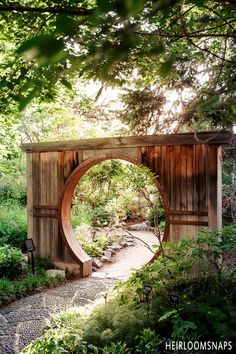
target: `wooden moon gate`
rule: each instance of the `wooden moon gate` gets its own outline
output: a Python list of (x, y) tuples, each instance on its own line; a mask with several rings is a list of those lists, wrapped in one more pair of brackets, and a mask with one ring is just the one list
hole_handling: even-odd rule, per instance
[(149, 167), (157, 177), (156, 183), (164, 203), (166, 223), (164, 235), (165, 240), (176, 241), (187, 235), (195, 236), (201, 227), (207, 227), (213, 229), (221, 226), (221, 146), (230, 142), (231, 134), (227, 132), (203, 132), (197, 134), (193, 133), (166, 135), (107, 138), (28, 144), (23, 144), (21, 149), (27, 152), (27, 184), (28, 238), (33, 238), (36, 248), (36, 257), (50, 259), (59, 267), (77, 270), (83, 277), (91, 274), (92, 268), (91, 260), (75, 239), (71, 223), (71, 202), (74, 190), (79, 180), (87, 170), (97, 163), (109, 159), (121, 159)]

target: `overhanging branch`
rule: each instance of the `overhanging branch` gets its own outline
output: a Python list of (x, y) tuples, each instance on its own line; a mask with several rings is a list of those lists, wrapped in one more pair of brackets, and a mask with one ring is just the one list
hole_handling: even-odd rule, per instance
[(222, 33), (204, 33), (200, 34), (201, 31), (189, 32), (186, 31), (184, 34), (173, 33), (157, 32), (148, 32), (134, 31), (133, 33), (140, 35), (147, 36), (155, 36), (163, 38), (177, 39), (192, 38), (206, 38), (210, 37), (215, 38), (232, 38), (236, 39), (236, 34)]
[(90, 9), (79, 7), (81, 8), (65, 8), (43, 7), (45, 8), (37, 7), (16, 6), (0, 6), (0, 12), (8, 12), (15, 13), (13, 12), (26, 13), (39, 13), (43, 14), (44, 13), (59, 14), (72, 15), (81, 16), (85, 16), (90, 15), (94, 13), (94, 9)]

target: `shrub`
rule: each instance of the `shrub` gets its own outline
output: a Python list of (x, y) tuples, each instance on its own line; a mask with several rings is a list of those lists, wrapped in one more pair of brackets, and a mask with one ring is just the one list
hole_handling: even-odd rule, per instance
[[(165, 221), (165, 212), (164, 208), (160, 207), (158, 209), (158, 221), (159, 225)], [(148, 217), (148, 219), (150, 226), (154, 226), (154, 217), (153, 213), (154, 213), (153, 209), (150, 209)]]
[(98, 236), (96, 239), (96, 241), (90, 240), (85, 236), (80, 234), (75, 235), (80, 242), (82, 247), (89, 256), (94, 257), (98, 257), (102, 256), (103, 252), (103, 251), (106, 247), (107, 243), (107, 241), (106, 237), (102, 236)]
[(21, 262), (23, 261), (23, 257), (21, 251), (8, 245), (6, 245), (0, 247), (0, 278), (6, 277), (10, 279), (11, 279), (15, 278), (21, 274), (22, 270)]
[(86, 224), (91, 225), (92, 221), (92, 208), (87, 203), (83, 203), (83, 202), (81, 203), (77, 203), (73, 205), (72, 212), (72, 224), (73, 228), (75, 228), (80, 225), (82, 224)]
[(53, 269), (55, 269), (55, 264), (53, 262), (46, 258), (41, 258), (43, 259), (37, 259), (35, 262), (36, 267), (44, 270)]
[(11, 246), (19, 248), (23, 251), (25, 251), (25, 243), (27, 236), (27, 227), (26, 212), (25, 208), (15, 205), (13, 206), (2, 206), (0, 209), (0, 246), (7, 244), (11, 245)]
[[(235, 246), (235, 227), (209, 232), (202, 232), (197, 240), (182, 240), (178, 243), (164, 245), (168, 256), (158, 258), (153, 264), (144, 267), (138, 271), (125, 283), (117, 285), (118, 295), (109, 298), (105, 305), (98, 307), (87, 317), (81, 320), (81, 316), (74, 317), (76, 331), (73, 331), (73, 325), (68, 328), (60, 323), (60, 327), (45, 333), (43, 339), (39, 340), (23, 352), (28, 354), (40, 352), (49, 353), (48, 348), (52, 348), (56, 353), (60, 345), (60, 351), (75, 353), (80, 344), (84, 346), (82, 353), (158, 353), (169, 352), (164, 347), (164, 342), (169, 341), (231, 341), (233, 348), (236, 344), (236, 295), (235, 288), (236, 282), (235, 267), (229, 267), (228, 262), (224, 261), (224, 253), (232, 250)], [(221, 267), (210, 266), (216, 261), (220, 261), (223, 256), (223, 262)], [(149, 285), (149, 293), (145, 293), (145, 286)], [(64, 342), (58, 342), (63, 336)], [(216, 238), (221, 234), (221, 240)], [(204, 266), (200, 265), (204, 259)], [(57, 341), (57, 347), (53, 346)]]
[[(24, 206), (25, 206), (27, 202), (26, 183), (25, 176), (20, 173), (21, 172), (17, 172), (11, 174), (9, 173), (4, 176), (1, 177), (0, 182), (0, 201), (2, 204), (7, 202), (7, 203), (11, 205), (14, 204), (18, 204)], [(7, 167), (12, 169), (12, 164), (11, 166)], [(14, 164), (14, 162), (11, 163)]]

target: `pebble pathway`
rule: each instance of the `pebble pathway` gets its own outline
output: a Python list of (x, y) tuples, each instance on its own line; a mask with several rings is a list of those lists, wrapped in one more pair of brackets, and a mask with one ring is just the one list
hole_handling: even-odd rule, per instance
[(100, 297), (102, 292), (105, 292), (113, 286), (117, 280), (117, 279), (88, 277), (74, 281), (65, 285), (39, 293), (17, 301), (0, 309), (0, 354), (17, 354), (26, 346), (42, 334), (48, 318), (53, 314), (75, 306), (82, 306), (90, 303)]

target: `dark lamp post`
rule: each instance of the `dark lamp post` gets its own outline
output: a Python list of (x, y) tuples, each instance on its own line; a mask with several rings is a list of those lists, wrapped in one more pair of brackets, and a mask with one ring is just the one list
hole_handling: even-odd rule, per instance
[(33, 252), (35, 251), (35, 246), (32, 238), (26, 240), (26, 244), (27, 252), (30, 252), (31, 253), (31, 257), (32, 271), (33, 275), (35, 273), (34, 258)]
[(179, 304), (180, 300), (179, 301), (179, 296), (175, 294), (170, 294), (170, 300), (171, 302), (174, 306)]
[(152, 291), (152, 286), (148, 285), (144, 285), (143, 292), (144, 295), (147, 302), (149, 299), (149, 297)]

